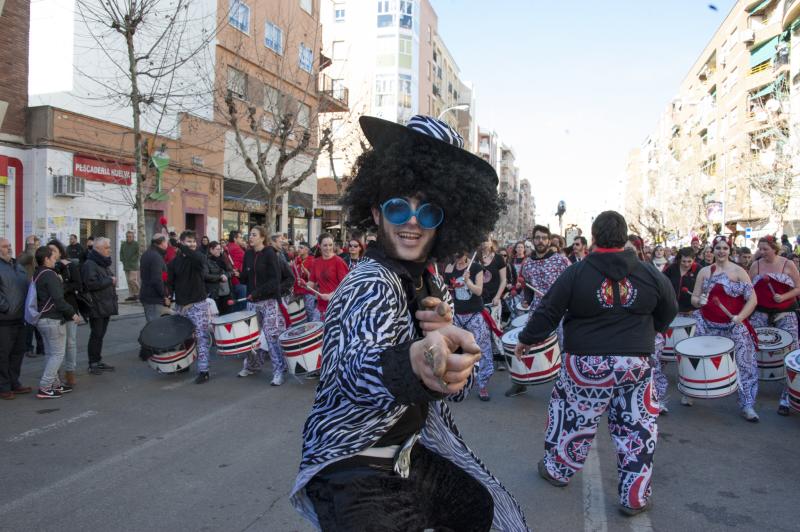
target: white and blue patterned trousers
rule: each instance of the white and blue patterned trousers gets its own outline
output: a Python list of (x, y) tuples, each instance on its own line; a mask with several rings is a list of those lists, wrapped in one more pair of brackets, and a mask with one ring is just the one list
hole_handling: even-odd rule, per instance
[(205, 300), (188, 306), (178, 307), (178, 311), (181, 315), (186, 317), (194, 324), (197, 347), (197, 368), (198, 372), (207, 372), (209, 369), (209, 353), (211, 344), (210, 331), (210, 323), (208, 303)]
[[(256, 312), (263, 334), (269, 345), (269, 353), (274, 373), (282, 373), (286, 371), (287, 367), (278, 338), (280, 334), (286, 330), (285, 320), (279, 309), (278, 301), (274, 299), (247, 303), (247, 310)], [(244, 362), (244, 368), (251, 371), (260, 371), (265, 362), (264, 351), (259, 348), (250, 352)]]
[(455, 314), (453, 321), (455, 325), (472, 333), (476, 342), (481, 350), (481, 357), (477, 376), (479, 388), (485, 388), (494, 372), (494, 367), (492, 349), (491, 332), (482, 314), (480, 312), (471, 314)]

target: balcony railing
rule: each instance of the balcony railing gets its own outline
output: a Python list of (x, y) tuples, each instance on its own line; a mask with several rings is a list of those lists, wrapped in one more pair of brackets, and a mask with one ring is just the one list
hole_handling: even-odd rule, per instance
[(797, 18), (800, 14), (800, 1), (796, 0), (785, 0), (782, 21), (783, 27), (786, 28), (788, 24)]
[(342, 86), (340, 80), (335, 80), (324, 74), (319, 74), (319, 81), (320, 107), (320, 112), (347, 112), (349, 104), (349, 91), (347, 87)]

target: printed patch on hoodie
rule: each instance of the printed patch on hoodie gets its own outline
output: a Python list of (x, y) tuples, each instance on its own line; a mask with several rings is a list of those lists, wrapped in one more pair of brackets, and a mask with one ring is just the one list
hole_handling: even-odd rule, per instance
[(614, 303), (613, 283), (609, 278), (604, 278), (604, 279), (596, 293), (598, 301), (603, 308), (612, 308)]
[(637, 290), (627, 278), (623, 278), (619, 283), (620, 299), (621, 303), (623, 307), (628, 308), (635, 302), (638, 292)]

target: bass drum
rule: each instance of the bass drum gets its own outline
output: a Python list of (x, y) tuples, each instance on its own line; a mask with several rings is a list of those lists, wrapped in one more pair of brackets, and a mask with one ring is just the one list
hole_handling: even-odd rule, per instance
[(170, 374), (188, 370), (197, 357), (193, 323), (188, 318), (178, 315), (168, 315), (156, 319), (147, 324), (141, 331), (138, 340), (141, 347), (140, 352), (140, 358), (147, 361), (150, 367), (160, 373)]

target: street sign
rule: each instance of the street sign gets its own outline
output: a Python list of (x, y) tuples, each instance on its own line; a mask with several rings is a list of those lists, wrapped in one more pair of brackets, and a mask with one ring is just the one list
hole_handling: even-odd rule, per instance
[(746, 227), (745, 230), (745, 237), (746, 239), (750, 239), (752, 234), (752, 228), (750, 227)]

